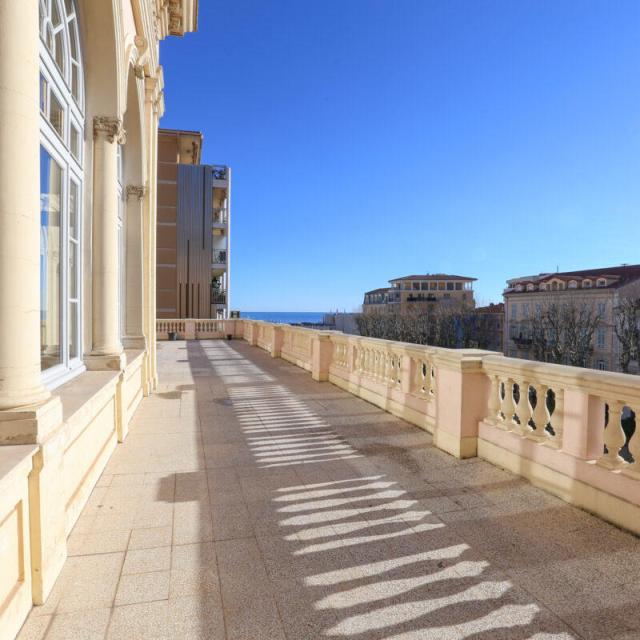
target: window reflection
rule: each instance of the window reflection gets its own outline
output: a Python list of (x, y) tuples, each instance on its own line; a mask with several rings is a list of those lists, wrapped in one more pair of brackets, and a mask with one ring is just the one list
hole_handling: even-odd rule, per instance
[(41, 325), (41, 366), (44, 371), (61, 362), (60, 335), (61, 326), (60, 293), (61, 280), (60, 271), (61, 249), (61, 215), (62, 169), (52, 158), (47, 151), (41, 148), (40, 155), (40, 163), (41, 175), (40, 179), (41, 241), (40, 257), (41, 305), (40, 313)]

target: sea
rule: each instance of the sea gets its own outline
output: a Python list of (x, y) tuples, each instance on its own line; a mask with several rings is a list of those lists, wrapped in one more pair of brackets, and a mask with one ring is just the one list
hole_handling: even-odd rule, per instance
[(295, 324), (309, 323), (314, 324), (321, 324), (324, 316), (326, 312), (268, 312), (246, 311), (241, 311), (240, 316), (242, 318), (278, 323)]

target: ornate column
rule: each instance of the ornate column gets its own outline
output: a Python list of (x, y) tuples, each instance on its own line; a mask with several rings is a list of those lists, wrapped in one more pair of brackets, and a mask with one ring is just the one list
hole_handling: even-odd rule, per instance
[(126, 187), (126, 290), (125, 334), (123, 338), (124, 348), (145, 349), (146, 345), (143, 323), (143, 306), (144, 302), (143, 289), (143, 232), (144, 202), (147, 190), (145, 186), (130, 185)]
[[(0, 38), (0, 327), (0, 411), (42, 402), (50, 395), (41, 382), (40, 349), (40, 288), (39, 119), (38, 98), (39, 72), (38, 3), (34, 0), (23, 2), (0, 1), (0, 22), (3, 32)], [(3, 418), (0, 414), (0, 442), (3, 438)]]
[(121, 119), (115, 117), (95, 116), (94, 121), (94, 163), (92, 257), (92, 352), (84, 361), (89, 369), (111, 369), (118, 370), (124, 368), (125, 359), (119, 333), (118, 287), (119, 281), (117, 216), (119, 207), (117, 183), (118, 176), (117, 157), (117, 144), (124, 144), (126, 138)]

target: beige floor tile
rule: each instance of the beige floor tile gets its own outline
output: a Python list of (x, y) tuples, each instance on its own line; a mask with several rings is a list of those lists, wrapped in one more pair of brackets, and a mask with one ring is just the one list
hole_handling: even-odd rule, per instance
[(138, 528), (132, 530), (129, 542), (129, 549), (146, 549), (150, 548), (170, 546), (172, 539), (172, 526), (166, 526), (162, 527)]
[(53, 619), (52, 623), (46, 636), (46, 640), (102, 640), (105, 638), (111, 614), (111, 608), (101, 608), (103, 609), (92, 610), (56, 615)]
[(51, 615), (37, 615), (37, 608), (32, 610), (31, 615), (28, 617), (18, 635), (16, 640), (42, 640), (44, 637), (51, 623), (53, 616)]
[(121, 551), (125, 551), (129, 542), (130, 531), (127, 529), (117, 529), (117, 530), (80, 534), (72, 533), (68, 540), (67, 547), (69, 556), (99, 554)]
[(141, 639), (157, 640), (172, 639), (168, 632), (168, 600), (152, 602), (119, 606), (114, 609), (109, 627), (107, 636), (108, 640), (136, 640)]
[(122, 575), (144, 573), (148, 572), (165, 571), (169, 570), (171, 565), (171, 546), (143, 549), (129, 549), (126, 554), (122, 571)]
[(159, 572), (139, 573), (131, 575), (123, 575), (120, 580), (117, 591), (115, 601), (115, 605), (121, 605), (164, 600), (169, 597), (169, 583), (170, 575), (168, 571), (157, 571)]

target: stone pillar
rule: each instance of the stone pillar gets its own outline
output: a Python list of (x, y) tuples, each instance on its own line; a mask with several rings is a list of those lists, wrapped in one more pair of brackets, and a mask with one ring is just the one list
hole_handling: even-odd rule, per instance
[(312, 379), (319, 381), (324, 381), (328, 380), (332, 354), (333, 346), (328, 333), (317, 333), (312, 336)]
[(145, 186), (129, 185), (126, 188), (126, 205), (127, 209), (126, 220), (126, 290), (125, 334), (122, 340), (124, 348), (139, 349), (145, 349), (146, 345), (143, 322), (143, 307), (144, 303), (143, 288), (143, 232), (144, 202), (147, 190)]
[(118, 289), (119, 285), (118, 246), (117, 218), (119, 206), (117, 184), (118, 173), (117, 162), (117, 144), (122, 144), (126, 141), (121, 119), (113, 117), (95, 116), (94, 121), (94, 191), (92, 250), (92, 333), (93, 347), (90, 355), (84, 359), (88, 369), (110, 369), (119, 370), (124, 368), (125, 359), (119, 333)]
[(0, 164), (0, 327), (0, 411), (42, 402), (50, 395), (41, 382), (40, 349), (40, 227), (39, 178), (39, 36), (38, 3), (34, 0), (15, 2), (1, 0), (0, 5), (0, 22), (3, 32), (0, 38)]
[(482, 356), (493, 353), (476, 350), (457, 350), (441, 349), (434, 354), (433, 361), (436, 368), (436, 411), (433, 441), (437, 447), (459, 458), (475, 457), (477, 453), (478, 423), (487, 416), (491, 382), (482, 369)]
[(273, 328), (273, 336), (270, 353), (273, 358), (280, 358), (284, 339), (284, 327), (275, 325)]

